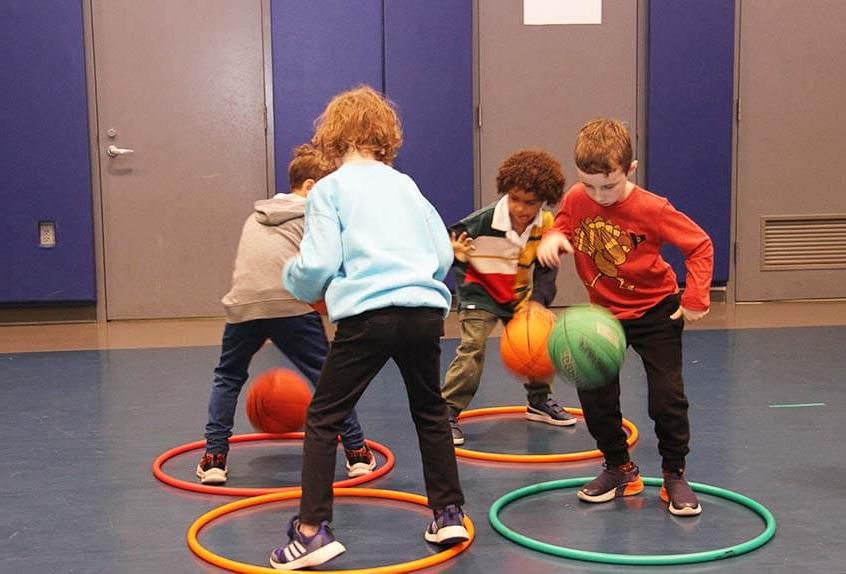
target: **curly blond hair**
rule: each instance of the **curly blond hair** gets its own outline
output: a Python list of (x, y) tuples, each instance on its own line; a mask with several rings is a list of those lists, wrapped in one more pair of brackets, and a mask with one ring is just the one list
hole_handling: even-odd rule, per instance
[(551, 205), (558, 203), (562, 197), (566, 180), (563, 170), (559, 162), (548, 153), (542, 150), (524, 149), (511, 154), (499, 167), (496, 183), (498, 194), (508, 193), (511, 189), (518, 188), (530, 193), (534, 193), (540, 200)]
[(293, 158), (289, 164), (288, 169), (288, 174), (289, 186), (291, 190), (298, 189), (302, 186), (305, 181), (309, 179), (316, 181), (324, 177), (330, 173), (335, 169), (333, 164), (329, 163), (317, 147), (311, 144), (303, 144), (294, 148)]
[(341, 159), (350, 149), (372, 154), (374, 158), (388, 165), (392, 164), (402, 143), (402, 133), (401, 124), (394, 104), (386, 97), (369, 86), (361, 85), (336, 95), (315, 122), (315, 133), (311, 142), (319, 148), (328, 161), (334, 162)]
[(627, 174), (633, 158), (631, 138), (628, 130), (623, 122), (615, 119), (605, 118), (596, 118), (583, 125), (578, 134), (575, 149), (575, 163), (579, 170), (588, 174), (596, 174), (601, 173), (607, 176), (618, 169)]

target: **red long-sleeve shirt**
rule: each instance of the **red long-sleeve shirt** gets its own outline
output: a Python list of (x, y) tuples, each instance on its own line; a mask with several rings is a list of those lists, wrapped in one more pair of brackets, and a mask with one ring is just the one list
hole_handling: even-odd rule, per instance
[(707, 310), (710, 305), (710, 287), (713, 269), (713, 245), (705, 231), (684, 214), (674, 208), (667, 199), (637, 187), (622, 201), (607, 207), (600, 205), (588, 196), (583, 185), (579, 183), (573, 186), (565, 195), (560, 204), (553, 227), (548, 233), (563, 232), (573, 245), (577, 272), (587, 288), (591, 302), (607, 308), (619, 319), (631, 319), (639, 317), (667, 296), (679, 291), (676, 275), (671, 266), (660, 256), (661, 245), (668, 243), (678, 247), (684, 255), (687, 273), (685, 290), (681, 302), (682, 306), (694, 310)]

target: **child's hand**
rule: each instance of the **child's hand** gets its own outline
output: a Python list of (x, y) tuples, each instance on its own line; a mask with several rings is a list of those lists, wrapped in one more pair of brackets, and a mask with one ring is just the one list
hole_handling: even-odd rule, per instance
[(694, 322), (699, 320), (708, 315), (709, 309), (699, 311), (697, 310), (693, 310), (680, 306), (670, 317), (671, 320), (675, 320), (683, 316), (686, 322)]
[(466, 263), (469, 259), (472, 251), (475, 251), (476, 248), (471, 237), (470, 237), (466, 231), (457, 236), (453, 231), (450, 236), (455, 259), (460, 262)]
[(537, 258), (540, 263), (546, 267), (553, 267), (557, 268), (560, 264), (560, 256), (562, 252), (573, 253), (573, 247), (567, 238), (561, 233), (552, 233), (544, 236), (539, 247), (537, 253)]

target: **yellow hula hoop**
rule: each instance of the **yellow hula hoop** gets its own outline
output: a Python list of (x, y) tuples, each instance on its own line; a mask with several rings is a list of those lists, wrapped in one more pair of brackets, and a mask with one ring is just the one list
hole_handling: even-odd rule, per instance
[[(213, 553), (199, 543), (198, 534), (207, 525), (220, 517), (242, 509), (269, 503), (300, 498), (302, 489), (278, 492), (238, 500), (215, 508), (204, 514), (192, 523), (187, 532), (187, 543), (191, 551), (201, 559), (211, 564), (234, 572), (248, 574), (278, 574), (278, 570), (268, 567), (264, 567), (235, 561)], [(465, 551), (475, 539), (475, 527), (469, 516), (465, 516), (465, 526), (470, 536), (469, 540), (446, 549), (436, 554), (406, 562), (371, 568), (326, 571), (334, 574), (397, 574), (415, 571), (445, 562)], [(380, 489), (356, 488), (333, 488), (335, 497), (362, 497), (395, 500), (426, 506), (427, 497), (411, 493)]]
[[(603, 457), (602, 453), (598, 449), (577, 452), (539, 455), (523, 454), (504, 454), (472, 450), (456, 447), (455, 454), (460, 457), (487, 461), (517, 463), (547, 463), (580, 461)], [(475, 409), (464, 411), (459, 415), (458, 419), (463, 420), (480, 417), (509, 414), (525, 413), (526, 406), (504, 406)], [(631, 447), (638, 440), (639, 430), (629, 419), (622, 418), (622, 427), (628, 431), (627, 445)], [(583, 409), (566, 407), (566, 412), (579, 416), (583, 416)]]

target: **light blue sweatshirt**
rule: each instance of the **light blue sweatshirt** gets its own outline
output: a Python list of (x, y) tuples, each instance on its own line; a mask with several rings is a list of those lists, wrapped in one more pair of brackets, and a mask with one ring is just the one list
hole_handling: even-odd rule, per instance
[(441, 308), (446, 318), (450, 308), (451, 294), (443, 282), (452, 263), (453, 253), (447, 231), (438, 213), (422, 194), (410, 177), (378, 161), (367, 160), (345, 164), (315, 185), (307, 199), (305, 232), (299, 255), (288, 262), (283, 271), (284, 287), (300, 300), (308, 302), (324, 299), (332, 322), (371, 310), (392, 306)]

